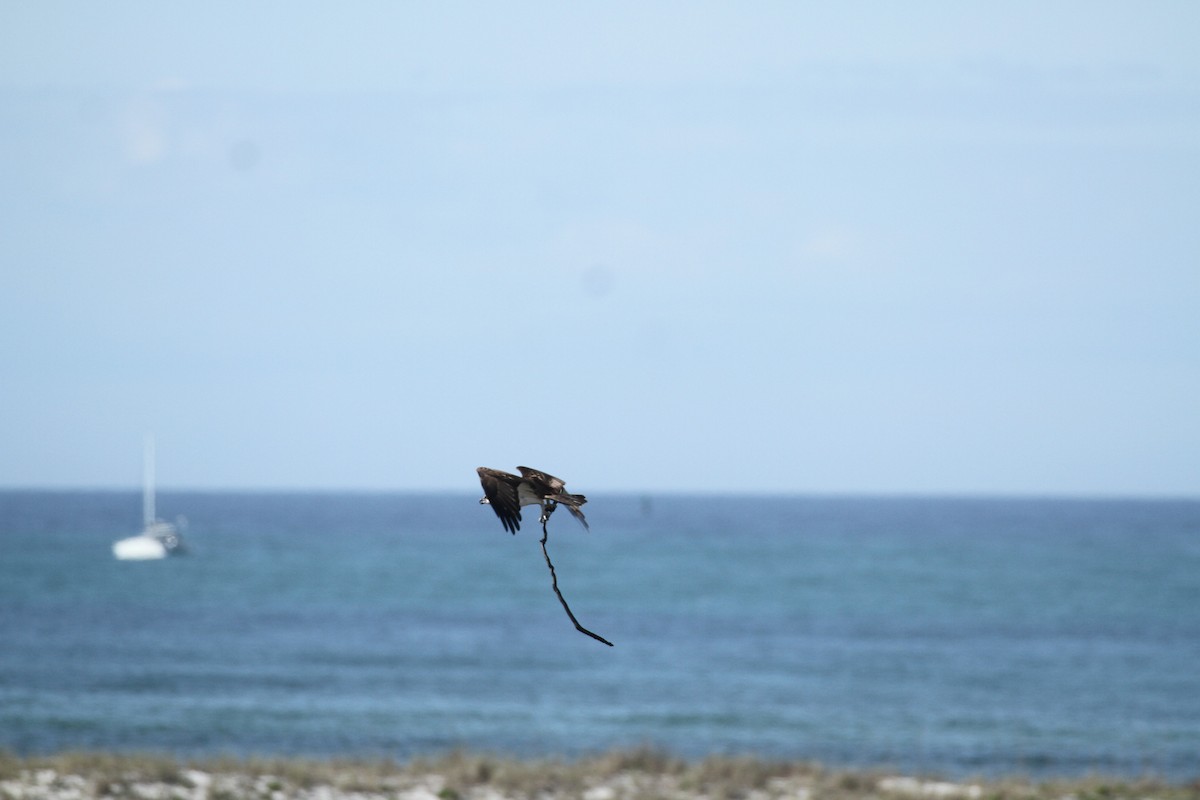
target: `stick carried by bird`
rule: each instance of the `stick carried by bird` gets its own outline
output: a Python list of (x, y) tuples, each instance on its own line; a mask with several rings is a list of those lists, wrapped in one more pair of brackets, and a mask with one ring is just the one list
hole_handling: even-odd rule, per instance
[(563, 480), (546, 473), (526, 467), (518, 467), (519, 475), (480, 466), (477, 470), (485, 496), (479, 500), (481, 504), (490, 505), (506, 530), (515, 535), (520, 528), (522, 506), (537, 505), (541, 508), (540, 522), (543, 529), (541, 548), (552, 577), (552, 587), (567, 615), (577, 630), (611, 647), (612, 643), (582, 626), (575, 617), (557, 585), (557, 576), (546, 547), (548, 536), (547, 524), (551, 514), (562, 504), (585, 528), (590, 528), (580, 507), (587, 502), (585, 495), (567, 493)]

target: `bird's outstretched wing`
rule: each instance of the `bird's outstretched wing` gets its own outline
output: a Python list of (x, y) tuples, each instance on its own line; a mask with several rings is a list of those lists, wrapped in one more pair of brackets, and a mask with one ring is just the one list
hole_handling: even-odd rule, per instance
[(477, 470), (483, 488), (486, 500), (502, 523), (505, 529), (514, 535), (520, 528), (521, 514), (517, 488), (521, 479), (516, 475), (480, 466)]
[(522, 466), (516, 467), (523, 478), (530, 482), (534, 487), (537, 494), (543, 496), (561, 493), (565, 488), (565, 482), (558, 478), (538, 470)]

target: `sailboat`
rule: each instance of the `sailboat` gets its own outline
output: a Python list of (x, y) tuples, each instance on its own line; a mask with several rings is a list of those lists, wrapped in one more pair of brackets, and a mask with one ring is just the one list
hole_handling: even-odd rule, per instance
[(145, 441), (143, 485), (143, 531), (139, 534), (116, 541), (112, 546), (114, 556), (121, 560), (146, 560), (159, 559), (186, 552), (181, 532), (182, 520), (176, 525), (157, 518), (155, 508), (155, 444), (152, 436), (147, 436)]

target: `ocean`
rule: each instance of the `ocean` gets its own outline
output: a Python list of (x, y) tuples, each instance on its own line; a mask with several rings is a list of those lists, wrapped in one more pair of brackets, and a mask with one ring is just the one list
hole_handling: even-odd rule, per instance
[(189, 555), (152, 562), (117, 562), (110, 543), (141, 529), (138, 493), (0, 491), (0, 749), (26, 754), (73, 750), (153, 751), (181, 755), (409, 757), (460, 748), (526, 757), (571, 756), (648, 745), (690, 758), (721, 752), (957, 776), (1114, 774), (1186, 780), (1200, 776), (1200, 501), (831, 497), (590, 496), (587, 532), (561, 510), (550, 522), (548, 546), (563, 595), (581, 624), (615, 643), (611, 648), (576, 632), (552, 591), (534, 511), (513, 537), (476, 495), (158, 492), (160, 516), (186, 515)]

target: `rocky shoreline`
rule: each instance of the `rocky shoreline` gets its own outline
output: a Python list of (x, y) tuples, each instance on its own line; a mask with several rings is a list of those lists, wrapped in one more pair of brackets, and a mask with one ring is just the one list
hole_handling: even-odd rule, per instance
[(0, 800), (560, 800), (861, 800), (1200, 800), (1200, 780), (1180, 785), (1149, 779), (1130, 781), (1093, 778), (1042, 782), (1013, 779), (956, 782), (882, 772), (831, 770), (810, 763), (769, 761), (752, 758), (712, 757), (692, 763), (652, 750), (633, 750), (573, 761), (522, 760), (459, 752), (405, 762), (297, 759), (230, 759), (180, 760), (163, 756), (81, 753), (26, 757), (0, 754)]

